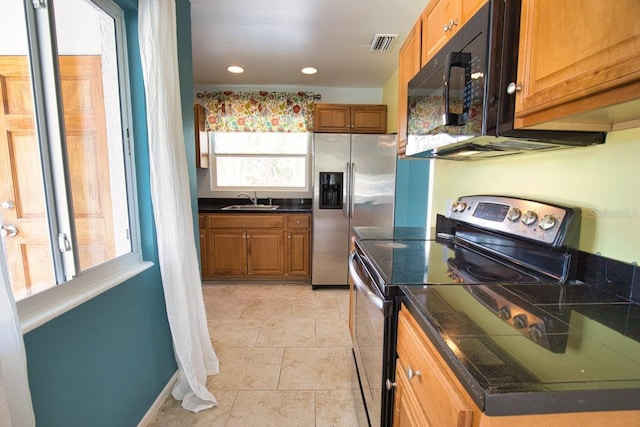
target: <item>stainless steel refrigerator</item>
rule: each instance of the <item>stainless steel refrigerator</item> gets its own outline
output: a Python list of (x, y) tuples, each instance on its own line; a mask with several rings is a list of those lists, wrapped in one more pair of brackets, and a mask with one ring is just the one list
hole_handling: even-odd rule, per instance
[(312, 287), (348, 285), (348, 261), (350, 233), (353, 226), (393, 226), (396, 162), (396, 135), (342, 134), (316, 133), (314, 137), (314, 177)]

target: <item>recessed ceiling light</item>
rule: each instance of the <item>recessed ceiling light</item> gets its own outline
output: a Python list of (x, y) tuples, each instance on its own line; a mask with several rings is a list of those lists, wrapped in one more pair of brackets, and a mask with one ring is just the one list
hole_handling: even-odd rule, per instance
[(301, 70), (302, 73), (310, 75), (313, 74), (317, 73), (317, 69), (313, 67), (306, 67)]
[(238, 66), (229, 66), (227, 69), (229, 72), (238, 74), (244, 72), (244, 70), (242, 67)]

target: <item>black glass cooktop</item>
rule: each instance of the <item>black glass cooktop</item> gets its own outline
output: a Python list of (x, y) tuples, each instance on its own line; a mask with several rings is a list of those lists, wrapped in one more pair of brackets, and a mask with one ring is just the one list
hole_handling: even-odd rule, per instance
[[(559, 285), (538, 283), (534, 285), (416, 285), (399, 287), (406, 297), (405, 302), (451, 367), (468, 387), (468, 391), (477, 398), (477, 403), (491, 415), (522, 413), (578, 411), (580, 407), (590, 410), (608, 410), (640, 407), (640, 306), (582, 284)], [(526, 328), (517, 330), (469, 290), (485, 287), (491, 289), (500, 288), (500, 295), (513, 293), (519, 299), (526, 299), (551, 329), (538, 336), (538, 340), (549, 338), (562, 346), (554, 350), (543, 346), (528, 337)], [(518, 396), (518, 405), (514, 405), (514, 396)]]
[(508, 266), (449, 241), (435, 240), (399, 240), (360, 240), (356, 244), (372, 266), (380, 275), (383, 283), (378, 286), (395, 286), (403, 284), (418, 284), (497, 283), (529, 283), (539, 281), (536, 277)]
[(429, 240), (429, 235), (427, 229), (422, 227), (388, 227), (366, 226), (358, 226), (353, 228), (353, 235), (360, 240)]

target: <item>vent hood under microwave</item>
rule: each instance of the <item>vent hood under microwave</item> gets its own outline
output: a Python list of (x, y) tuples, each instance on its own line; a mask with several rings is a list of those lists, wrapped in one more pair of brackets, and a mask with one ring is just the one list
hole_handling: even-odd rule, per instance
[(601, 132), (554, 131), (514, 129), (515, 85), (517, 70), (520, 11), (520, 0), (491, 0), (458, 31), (458, 32), (419, 72), (408, 84), (408, 114), (406, 155), (411, 157), (436, 158), (455, 160), (477, 160), (526, 153), (605, 143), (606, 134)]

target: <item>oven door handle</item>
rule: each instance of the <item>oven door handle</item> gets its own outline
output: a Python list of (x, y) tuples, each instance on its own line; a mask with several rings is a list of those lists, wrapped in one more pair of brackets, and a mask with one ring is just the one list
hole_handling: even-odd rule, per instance
[(356, 253), (352, 252), (349, 258), (349, 273), (352, 280), (356, 289), (366, 295), (370, 302), (377, 308), (382, 311), (384, 311), (384, 299), (369, 285), (362, 280), (356, 269), (355, 263), (356, 263), (355, 259)]

